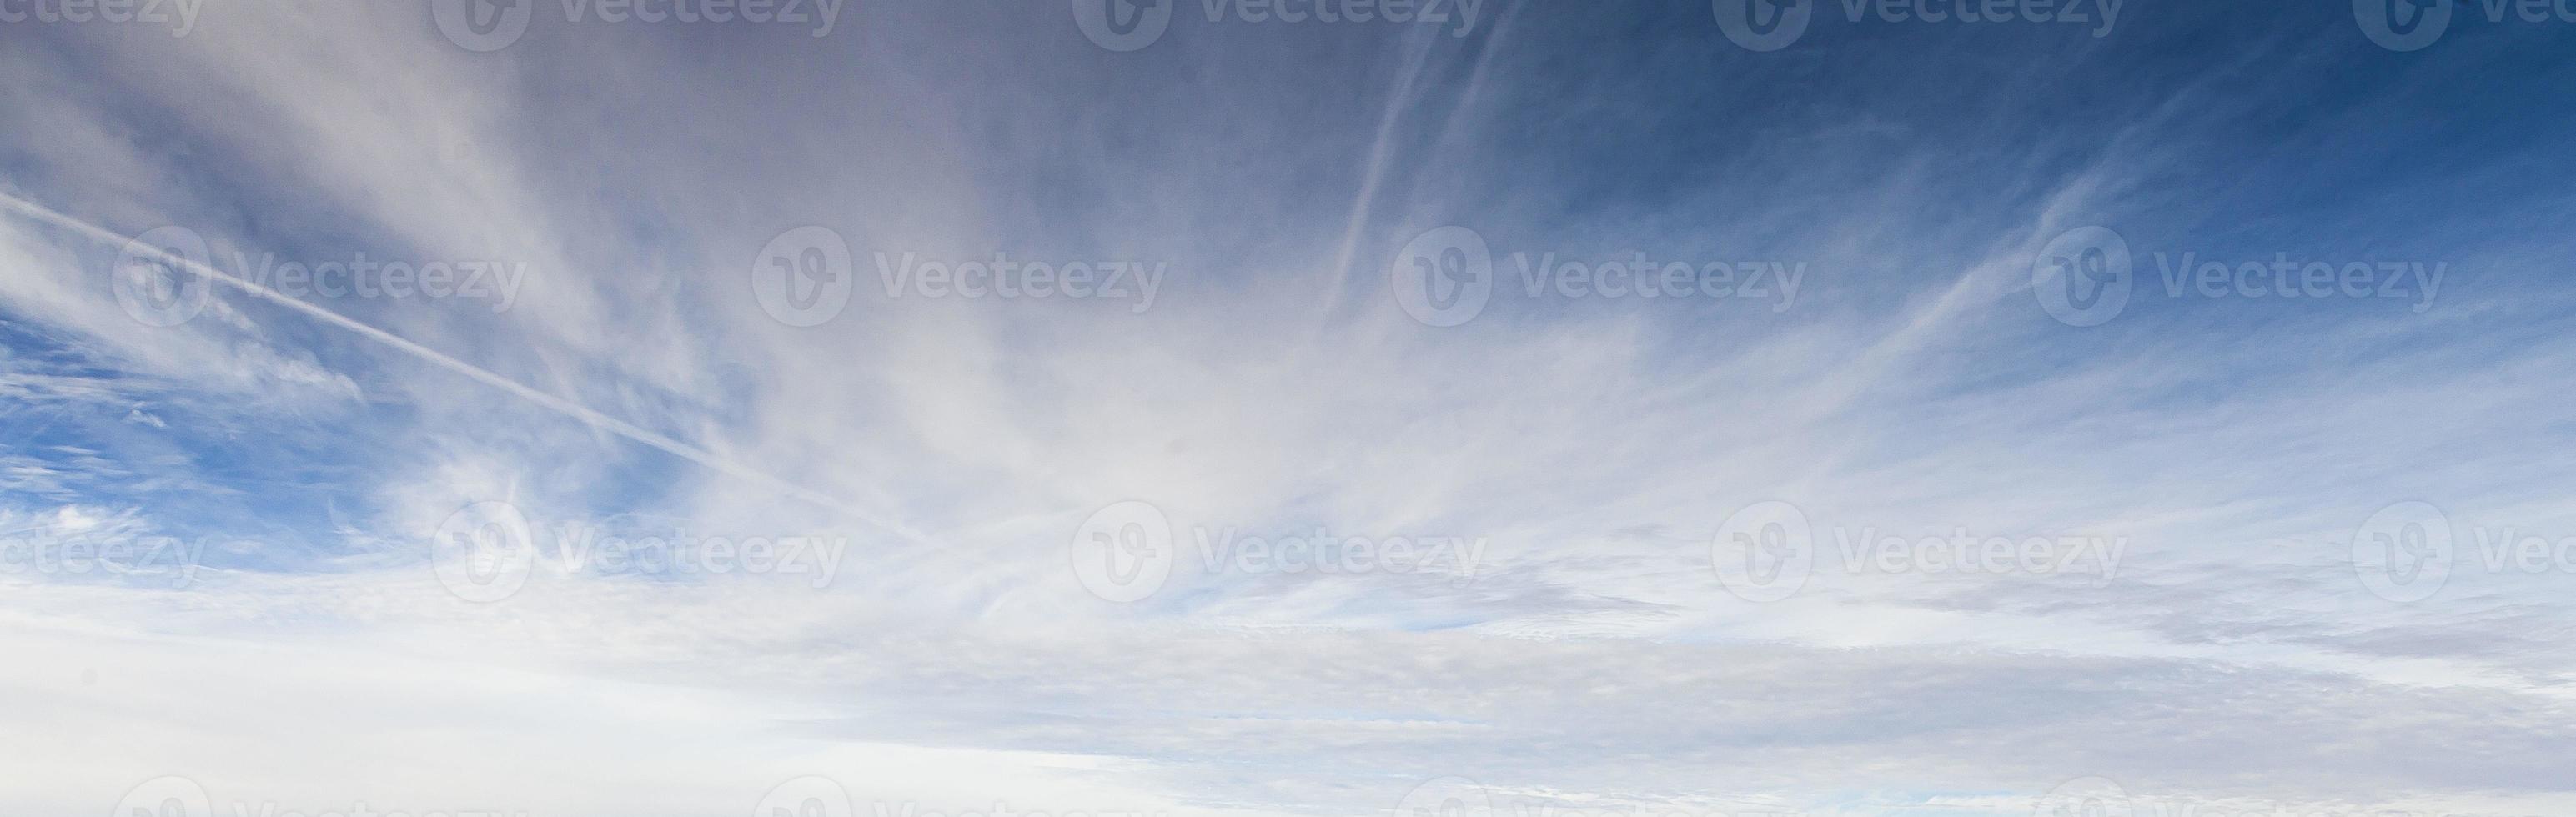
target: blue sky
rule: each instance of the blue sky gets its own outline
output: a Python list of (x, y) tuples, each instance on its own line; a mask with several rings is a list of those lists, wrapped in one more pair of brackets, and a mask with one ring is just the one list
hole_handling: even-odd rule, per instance
[(2571, 16), (2465, 1), (2400, 37), (2372, 3), (2074, 5), (2089, 21), (1924, 22), (1922, 5), (1809, 0), (1784, 36), (1746, 39), (1734, 3), (1437, 3), (1447, 22), (1268, 20), (1249, 3), (801, 3), (802, 22), (623, 21), (603, 2), (169, 3), (123, 23), (0, 1), (0, 581), (0, 764), (5, 811), (73, 815), (173, 799), (204, 813), (770, 814), (819, 802), (823, 814), (1402, 814), (1447, 800), (1508, 817), (1696, 814), (2568, 814), (2576, 507), (2567, 504), (2571, 177)]

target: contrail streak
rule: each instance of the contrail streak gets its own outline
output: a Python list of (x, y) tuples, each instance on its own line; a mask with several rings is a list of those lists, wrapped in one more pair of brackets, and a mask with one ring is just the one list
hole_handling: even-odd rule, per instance
[(21, 213), (50, 224), (69, 229), (106, 244), (117, 244), (148, 254), (172, 266), (227, 285), (388, 346), (438, 366), (515, 395), (561, 415), (736, 477), (751, 479), (783, 493), (850, 516), (920, 545), (938, 548), (944, 543), (901, 523), (827, 495), (728, 460), (712, 452), (635, 425), (480, 368), (414, 342), (195, 261), (2, 192), (0, 200)]

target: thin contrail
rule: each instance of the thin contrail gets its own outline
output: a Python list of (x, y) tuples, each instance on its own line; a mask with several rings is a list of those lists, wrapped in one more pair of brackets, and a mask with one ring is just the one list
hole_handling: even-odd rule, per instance
[[(1368, 155), (1359, 190), (1355, 194), (1334, 264), (1334, 279), (1326, 291), (1321, 316), (1328, 320), (1338, 308), (1349, 280), (1357, 249), (1394, 152), (1395, 131), (1407, 109), (1408, 100), (1418, 91), (1419, 80), (1429, 56), (1430, 42), (1417, 38), (1405, 44), (1417, 46), (1397, 76), (1381, 114)], [(1325, 321), (1317, 321), (1317, 327), (1325, 326)]]
[(920, 545), (939, 548), (943, 543), (906, 525), (788, 481), (730, 461), (705, 450), (524, 385), (403, 338), (203, 264), (0, 191), (0, 202), (36, 219), (86, 235), (96, 241), (145, 252), (167, 264), (225, 284), (357, 334), (520, 397), (558, 414), (731, 475), (755, 480), (784, 493), (848, 515)]

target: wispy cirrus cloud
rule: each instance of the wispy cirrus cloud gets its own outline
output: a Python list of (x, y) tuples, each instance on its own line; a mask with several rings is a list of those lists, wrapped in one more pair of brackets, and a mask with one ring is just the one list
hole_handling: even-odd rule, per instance
[[(1397, 808), (1424, 781), (1460, 776), (1503, 810), (2024, 814), (2098, 777), (2148, 809), (2552, 813), (2568, 805), (2548, 759), (2564, 753), (2563, 571), (2506, 569), (2478, 534), (2576, 535), (2543, 450), (2565, 436), (2551, 139), (2568, 124), (2503, 98), (2458, 99), (2459, 79), (2504, 63), (2531, 94), (2566, 84), (2530, 30), (2461, 36), (2410, 56), (2374, 47), (2338, 12), (2132, 9), (2112, 32), (1824, 23), (1777, 52), (1739, 49), (1703, 9), (1574, 9), (1496, 3), (1469, 29), (1183, 20), (1145, 47), (1110, 51), (1063, 9), (901, 4), (844, 8), (833, 27), (575, 22), (546, 9), (499, 51), (467, 50), (417, 8), (292, 4), (207, 9), (190, 33), (99, 25), (38, 29), (7, 54), (0, 191), (61, 218), (0, 217), (3, 522), (89, 521), (206, 544), (179, 587), (18, 573), (0, 603), (14, 660), (0, 695), (38, 701), (0, 799), (43, 811), (109, 807), (141, 781), (175, 774), (229, 803), (544, 813), (729, 813), (806, 774), (833, 778), (862, 810), (1331, 813)], [(184, 227), (226, 259), (492, 261), (526, 270), (507, 305), (383, 292), (279, 304), (218, 286), (188, 319), (156, 327), (111, 285), (123, 239)], [(2356, 573), (2383, 509), (2417, 500), (2457, 523), (2456, 566), (2426, 599), (2383, 599)], [(2290, 297), (2232, 285), (2273, 259), (2447, 264), (2444, 284), (2403, 297)], [(2085, 226), (2122, 239), (2125, 301), (2072, 322), (2050, 310), (2048, 263)], [(500, 507), (536, 558), (442, 561)], [(744, 542), (844, 538), (847, 556), (739, 570)], [(1078, 560), (1142, 543), (1159, 571), (1141, 587)], [(566, 566), (602, 536), (671, 565)], [(1803, 556), (1746, 593), (1739, 544)], [(2171, 276), (2181, 254), (2228, 264), (2217, 290)], [(507, 577), (478, 605), (442, 581), (477, 569)], [(1157, 530), (1097, 529), (1105, 509), (1138, 507)]]

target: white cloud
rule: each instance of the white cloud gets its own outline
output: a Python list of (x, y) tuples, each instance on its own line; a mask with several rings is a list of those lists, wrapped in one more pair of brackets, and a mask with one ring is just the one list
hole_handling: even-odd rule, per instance
[[(1958, 140), (1905, 121), (1833, 122), (1808, 141), (1753, 138), (1819, 115), (1745, 83), (1656, 91), (1545, 67), (1584, 53), (1510, 14), (1483, 45), (1181, 31), (1144, 65), (1104, 61), (1063, 20), (974, 5), (864, 7), (855, 36), (772, 41), (736, 28), (675, 34), (548, 24), (497, 56), (451, 50), (412, 8), (272, 3), (210, 12), (195, 35), (47, 31), (50, 49), (0, 55), (16, 117), (0, 134), (29, 167), (5, 192), (122, 233), (181, 223), (242, 247), (349, 247), (529, 262), (529, 290), (506, 314), (442, 303), (329, 303), (328, 311), (458, 360), (462, 367), (252, 298), (221, 296), (208, 318), (157, 331), (124, 315), (100, 278), (114, 246), (19, 217), (0, 220), (0, 306), (75, 360), (137, 381), (0, 362), (0, 397), (97, 416), (179, 450), (144, 464), (63, 445), (0, 449), (0, 480), (42, 502), (0, 507), (0, 523), (157, 531), (173, 508), (80, 502), (102, 482), (166, 480), (266, 515), (325, 505), (308, 547), (262, 528), (181, 589), (17, 576), (0, 597), (0, 699), (14, 700), (0, 802), (78, 813), (161, 774), (308, 814), (346, 806), (615, 814), (737, 813), (792, 776), (834, 776), (861, 799), (956, 814), (997, 800), (1033, 810), (1345, 814), (1390, 808), (1421, 780), (1463, 775), (1523, 802), (1860, 814), (1918, 806), (2017, 814), (2061, 782), (2093, 776), (2215, 808), (2356, 806), (2529, 813), (2564, 811), (2566, 604), (2545, 580), (2474, 574), (2423, 607), (2381, 605), (2351, 579), (2349, 536), (2380, 505), (2428, 498), (2466, 519), (2576, 528), (2534, 451), (2565, 436), (2560, 340), (2479, 336), (2498, 300), (2465, 293), (2432, 317), (2331, 311), (2207, 327), (2145, 310), (2087, 336), (2050, 322), (2025, 287), (2032, 254), (2063, 228), (2114, 218), (2162, 230), (2167, 179), (2195, 165), (2210, 80), (2187, 81), (2155, 116), (2034, 140), (2025, 159), (1904, 152), (1893, 139)], [(793, 576), (540, 576), (504, 603), (467, 605), (435, 581), (426, 540), (460, 506), (506, 500), (542, 521), (850, 536), (853, 556), (820, 592)], [(1426, 228), (1465, 221), (1506, 253), (1804, 258), (1816, 270), (1798, 308), (1553, 299), (1506, 291), (1472, 324), (1428, 331), (1388, 297), (1385, 255)], [(1775, 605), (1739, 601), (1714, 576), (1710, 538), (1735, 510), (1787, 500), (1822, 526), (1895, 535), (2106, 536), (2130, 541), (2117, 577), (1935, 574), (1846, 568), (1830, 534), (1803, 591)], [(887, 296), (866, 258), (875, 253), (1171, 261), (1157, 305)], [(1243, 573), (1199, 561), (1190, 531), (1293, 537), (1311, 528), (1489, 540), (1473, 582), (1442, 575)], [(1088, 514), (1122, 499), (1155, 503), (1185, 544), (1169, 586), (1134, 606), (1102, 604), (1067, 570), (1067, 541)], [(761, 312), (747, 279), (764, 243), (809, 223), (844, 234), (860, 260), (850, 307), (820, 327), (788, 327)], [(1626, 136), (1549, 152), (1619, 125), (1651, 135), (1740, 126), (1749, 151), (1652, 168), (1661, 140)], [(272, 459), (189, 457), (186, 445), (264, 433), (318, 438)], [(1672, 45), (1633, 58), (1696, 63)], [(1698, 105), (1744, 121), (1682, 121)]]

